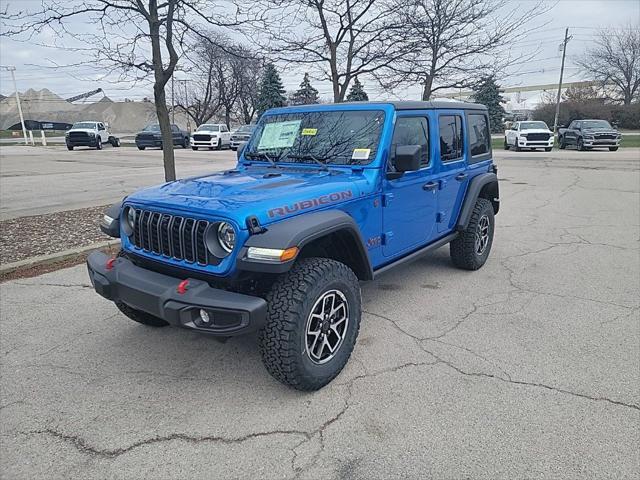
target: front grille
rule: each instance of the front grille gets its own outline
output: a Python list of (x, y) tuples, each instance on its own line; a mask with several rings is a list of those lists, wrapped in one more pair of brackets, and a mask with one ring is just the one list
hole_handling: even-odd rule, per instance
[(193, 137), (194, 141), (209, 141), (211, 140), (211, 136), (207, 134), (194, 134)]
[(530, 141), (548, 141), (550, 137), (550, 133), (530, 133), (528, 134), (527, 135), (527, 140)]
[(612, 140), (617, 138), (617, 136), (613, 134), (596, 134), (594, 137), (599, 140), (604, 139), (612, 139)]
[(249, 140), (249, 136), (239, 135), (235, 135), (231, 137), (232, 142), (233, 141), (247, 141)]
[(69, 138), (73, 140), (85, 140), (89, 138), (89, 134), (86, 132), (73, 132), (73, 131), (69, 133)]
[(151, 134), (139, 134), (137, 138), (141, 140), (153, 140), (156, 138), (155, 135)]
[(136, 209), (136, 221), (134, 231), (131, 239), (136, 248), (159, 255), (202, 265), (217, 265), (221, 260), (208, 252), (206, 244), (206, 232), (210, 225), (208, 221), (148, 211), (149, 210)]

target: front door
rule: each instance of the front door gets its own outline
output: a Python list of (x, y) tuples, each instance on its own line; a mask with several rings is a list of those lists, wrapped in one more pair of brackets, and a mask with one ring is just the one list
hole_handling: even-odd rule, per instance
[(417, 248), (429, 242), (434, 232), (438, 189), (438, 183), (429, 180), (434, 170), (429, 139), (429, 124), (427, 116), (418, 112), (411, 112), (411, 114), (399, 114), (396, 120), (387, 171), (394, 172), (393, 154), (397, 145), (420, 145), (422, 154), (420, 170), (404, 173), (400, 178), (384, 180), (383, 213), (383, 254), (388, 258)]
[(440, 190), (438, 196), (437, 231), (443, 234), (450, 230), (456, 220), (468, 178), (466, 170), (467, 168), (463, 117), (461, 113), (442, 113), (438, 117), (440, 159), (441, 163), (438, 178)]

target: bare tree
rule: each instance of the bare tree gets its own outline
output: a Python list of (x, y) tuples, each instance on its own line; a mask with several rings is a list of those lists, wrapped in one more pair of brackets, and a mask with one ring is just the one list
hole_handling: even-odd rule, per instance
[(394, 7), (406, 29), (406, 45), (408, 52), (376, 73), (376, 77), (385, 90), (392, 90), (400, 86), (420, 84), (422, 100), (429, 100), (434, 92), (443, 89), (471, 87), (479, 78), (492, 75), (522, 60), (522, 55), (512, 55), (508, 47), (514, 40), (531, 32), (526, 27), (527, 23), (547, 10), (542, 4), (537, 3), (523, 10), (521, 5), (509, 7), (510, 0), (396, 0)]
[[(183, 94), (179, 93), (177, 106), (186, 112), (198, 125), (207, 121), (217, 114), (222, 114), (229, 128), (232, 115), (238, 110), (242, 118), (249, 124), (255, 113), (256, 84), (260, 71), (261, 62), (254, 52), (244, 46), (234, 43), (227, 38), (211, 33), (208, 38), (200, 38), (192, 48), (188, 60), (191, 65), (189, 69), (191, 89)], [(219, 45), (226, 45), (223, 50)]]
[(267, 53), (272, 59), (299, 65), (314, 73), (316, 78), (331, 81), (334, 101), (339, 102), (344, 100), (351, 82), (355, 77), (370, 74), (394, 61), (405, 48), (396, 12), (392, 9), (390, 0), (258, 0), (249, 8), (257, 8), (262, 12), (260, 28), (253, 34), (263, 45)]
[[(176, 176), (171, 127), (164, 88), (175, 72), (183, 43), (188, 35), (201, 36), (199, 23), (230, 27), (239, 23), (233, 12), (217, 12), (212, 2), (205, 0), (43, 0), (36, 10), (27, 10), (15, 12), (4, 12), (3, 18), (5, 25), (2, 35), (32, 40), (44, 31), (53, 31), (60, 37), (85, 46), (72, 48), (81, 54), (88, 56), (87, 63), (119, 73), (122, 79), (147, 80), (152, 74), (155, 107), (164, 142), (163, 156), (166, 181), (175, 180)], [(95, 33), (83, 33), (83, 27), (88, 24), (95, 26)], [(218, 18), (232, 18), (228, 21), (219, 21)]]
[(591, 48), (577, 63), (585, 72), (591, 75), (599, 82), (605, 90), (607, 84), (613, 84), (616, 93), (615, 99), (621, 101), (626, 105), (630, 105), (640, 92), (640, 30), (636, 24), (621, 28), (611, 28), (600, 30), (595, 39), (595, 47)]

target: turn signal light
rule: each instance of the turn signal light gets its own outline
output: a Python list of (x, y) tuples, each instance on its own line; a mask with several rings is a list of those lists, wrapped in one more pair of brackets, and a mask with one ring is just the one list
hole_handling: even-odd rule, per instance
[(280, 257), (280, 261), (283, 262), (290, 260), (294, 258), (295, 258), (298, 253), (298, 247), (294, 246), (284, 250), (281, 254)]

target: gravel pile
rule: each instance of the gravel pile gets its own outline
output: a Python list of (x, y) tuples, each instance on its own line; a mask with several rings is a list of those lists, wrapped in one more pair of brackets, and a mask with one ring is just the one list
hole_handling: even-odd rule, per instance
[(0, 263), (5, 264), (37, 256), (55, 253), (76, 247), (80, 247), (111, 239), (99, 230), (99, 221), (108, 205), (41, 215), (17, 218), (0, 222)]

